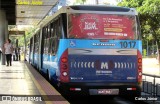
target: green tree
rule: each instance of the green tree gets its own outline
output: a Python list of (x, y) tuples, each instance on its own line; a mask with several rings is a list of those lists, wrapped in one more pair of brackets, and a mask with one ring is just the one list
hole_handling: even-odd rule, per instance
[[(33, 34), (36, 30), (36, 28), (32, 27), (31, 27), (25, 30), (26, 41), (26, 44), (29, 44), (30, 40), (30, 39), (33, 35)], [(18, 43), (20, 44), (17, 44), (21, 47), (23, 47), (25, 45), (24, 41), (25, 43), (24, 38), (24, 36), (20, 36), (22, 37), (16, 37), (16, 40), (17, 38), (19, 42)]]
[(111, 5), (109, 1), (105, 1), (104, 4), (107, 5)]
[(76, 0), (75, 4), (80, 3), (78, 4), (83, 4), (87, 1), (85, 0)]
[(117, 5), (122, 6), (136, 8), (139, 13), (140, 22), (141, 24), (141, 28), (143, 40), (145, 43), (146, 39), (148, 41), (152, 41), (154, 40), (157, 44), (159, 49), (160, 47), (160, 21), (159, 23), (160, 19), (160, 15), (159, 17), (160, 9), (160, 1), (158, 0), (124, 0)]

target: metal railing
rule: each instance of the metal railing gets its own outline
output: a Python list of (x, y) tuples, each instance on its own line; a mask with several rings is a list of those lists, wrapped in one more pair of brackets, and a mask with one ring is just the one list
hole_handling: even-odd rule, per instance
[(160, 76), (148, 74), (144, 74), (143, 72), (142, 76), (143, 74), (142, 81), (143, 79), (142, 84), (142, 92), (143, 92), (154, 97), (160, 97)]

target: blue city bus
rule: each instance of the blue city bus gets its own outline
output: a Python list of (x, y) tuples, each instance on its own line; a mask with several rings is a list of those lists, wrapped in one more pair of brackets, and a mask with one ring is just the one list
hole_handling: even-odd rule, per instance
[[(139, 96), (141, 92), (142, 72), (142, 45), (139, 20), (138, 14), (134, 8), (117, 7), (105, 6), (83, 6), (80, 5), (76, 6), (64, 6), (53, 15), (48, 20), (45, 24), (43, 24), (40, 30), (39, 37), (35, 39), (31, 39), (30, 51), (32, 58), (39, 51), (37, 66), (40, 72), (47, 76), (48, 79), (65, 94), (90, 95), (132, 95)], [(39, 40), (39, 45), (34, 44), (34, 46), (31, 45)], [(38, 47), (35, 51), (31, 51), (35, 48), (32, 47)]]

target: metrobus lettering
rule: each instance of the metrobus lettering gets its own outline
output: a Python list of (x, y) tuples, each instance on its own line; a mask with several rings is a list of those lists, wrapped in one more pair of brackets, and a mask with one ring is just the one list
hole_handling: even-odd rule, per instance
[(97, 30), (99, 28), (96, 27), (96, 23), (94, 22), (85, 22), (85, 26), (84, 29), (87, 30)]

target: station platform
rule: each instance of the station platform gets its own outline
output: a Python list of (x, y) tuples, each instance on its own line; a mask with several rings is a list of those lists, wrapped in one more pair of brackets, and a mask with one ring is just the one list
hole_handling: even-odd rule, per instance
[(0, 65), (0, 104), (69, 104), (69, 102), (64, 99), (58, 91), (56, 91), (52, 85), (40, 74), (27, 62), (23, 61), (13, 61), (12, 66)]

